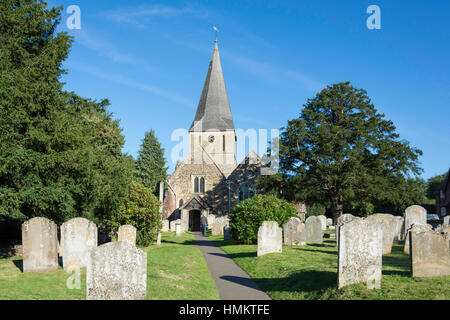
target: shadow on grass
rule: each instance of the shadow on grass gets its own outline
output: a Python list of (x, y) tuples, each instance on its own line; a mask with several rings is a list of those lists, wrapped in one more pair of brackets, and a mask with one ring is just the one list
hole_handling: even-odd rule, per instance
[(224, 257), (233, 259), (238, 258), (255, 257), (257, 257), (257, 252), (239, 252), (241, 253), (237, 253), (231, 254), (233, 253), (228, 254), (216, 253), (209, 253), (212, 255)]
[(316, 253), (317, 252), (328, 254), (336, 255), (339, 253), (331, 251), (319, 250), (316, 249), (316, 250), (299, 247), (297, 247), (292, 249), (298, 250), (312, 252)]

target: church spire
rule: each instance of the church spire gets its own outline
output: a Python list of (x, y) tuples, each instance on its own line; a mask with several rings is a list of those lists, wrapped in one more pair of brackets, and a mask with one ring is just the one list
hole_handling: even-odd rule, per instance
[(219, 131), (234, 131), (234, 126), (226, 89), (217, 42), (217, 35), (218, 29), (214, 27), (216, 34), (214, 48), (206, 79), (194, 120), (189, 131), (194, 132)]

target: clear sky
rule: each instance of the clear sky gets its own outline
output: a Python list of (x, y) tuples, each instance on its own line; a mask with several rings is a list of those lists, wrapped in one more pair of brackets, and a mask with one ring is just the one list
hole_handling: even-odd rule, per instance
[[(174, 167), (170, 157), (176, 142), (171, 141), (172, 132), (179, 128), (189, 129), (194, 116), (206, 75), (214, 41), (213, 25), (219, 28), (219, 49), (235, 127), (245, 129), (268, 129), (284, 127), (288, 120), (298, 116), (303, 104), (328, 84), (350, 80), (354, 86), (366, 89), (376, 108), (395, 124), (401, 137), (423, 151), (424, 155), (420, 158), (424, 179), (445, 172), (450, 168), (450, 1), (366, 1), (362, 0), (254, 1), (169, 1), (51, 0), (48, 5), (78, 5), (81, 10), (81, 30), (69, 30), (66, 25), (67, 13), (63, 14), (63, 22), (59, 28), (74, 36), (75, 40), (70, 56), (64, 64), (69, 73), (63, 77), (66, 90), (74, 91), (81, 96), (96, 99), (108, 98), (111, 103), (110, 110), (120, 122), (126, 140), (124, 151), (136, 157), (145, 132), (153, 128), (166, 151), (171, 173)], [(381, 10), (381, 30), (369, 30), (366, 25), (368, 5), (377, 4)]]

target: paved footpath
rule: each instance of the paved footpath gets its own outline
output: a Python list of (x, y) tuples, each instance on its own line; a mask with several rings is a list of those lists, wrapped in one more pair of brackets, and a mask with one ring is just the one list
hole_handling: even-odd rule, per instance
[(224, 300), (272, 300), (267, 294), (260, 290), (258, 286), (226, 253), (207, 238), (202, 236), (201, 232), (194, 232), (197, 242), (197, 246), (202, 252), (204, 256), (219, 293), (221, 299)]

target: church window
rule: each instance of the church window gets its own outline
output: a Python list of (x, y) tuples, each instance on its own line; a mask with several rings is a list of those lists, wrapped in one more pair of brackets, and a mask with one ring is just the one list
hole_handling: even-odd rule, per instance
[(239, 201), (243, 201), (244, 200), (252, 197), (256, 194), (255, 189), (253, 185), (249, 183), (244, 183), (239, 187), (238, 194)]
[(205, 179), (202, 177), (200, 180), (200, 193), (204, 193), (205, 191)]
[(197, 176), (194, 180), (194, 193), (199, 193), (199, 179)]

